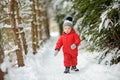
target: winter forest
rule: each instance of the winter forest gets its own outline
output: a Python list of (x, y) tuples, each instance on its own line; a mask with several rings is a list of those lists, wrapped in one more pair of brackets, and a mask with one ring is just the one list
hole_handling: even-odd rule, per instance
[[(120, 0), (0, 0), (0, 80), (120, 80)], [(81, 42), (78, 49), (78, 64), (79, 72), (72, 72), (66, 75), (62, 72), (64, 71), (62, 49), (57, 56), (54, 56), (55, 49), (55, 45), (57, 40), (63, 31), (63, 22), (67, 16), (73, 17), (73, 23), (74, 27), (73, 27), (81, 39)]]

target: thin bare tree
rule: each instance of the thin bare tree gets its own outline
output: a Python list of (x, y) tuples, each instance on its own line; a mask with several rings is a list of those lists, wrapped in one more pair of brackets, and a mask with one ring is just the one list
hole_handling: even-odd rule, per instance
[(49, 29), (49, 25), (47, 12), (47, 4), (46, 0), (45, 0), (42, 5), (42, 6), (44, 9), (42, 12), (42, 16), (44, 17), (43, 22), (44, 28), (44, 32), (42, 33), (46, 33), (44, 35), (46, 36), (45, 40), (49, 38), (50, 36), (49, 32), (50, 34)]
[(21, 39), (22, 43), (21, 41), (23, 48), (23, 49), (25, 53), (26, 55), (28, 51), (27, 49), (27, 45), (26, 42), (25, 33), (23, 29), (23, 26), (20, 24), (22, 24), (20, 15), (19, 14), (19, 7), (17, 1), (16, 4), (16, 10), (17, 20), (19, 28), (18, 27), (21, 37), (22, 41)]
[(32, 27), (32, 44), (33, 50), (33, 54), (34, 54), (38, 51), (35, 49), (39, 48), (38, 41), (38, 28), (37, 24), (36, 11), (36, 4), (35, 6), (36, 0), (31, 0), (32, 2), (32, 23), (31, 21)]
[(13, 32), (15, 37), (14, 38), (15, 44), (18, 48), (16, 51), (16, 52), (18, 63), (19, 68), (20, 66), (24, 66), (24, 62), (22, 53), (22, 49), (20, 40), (19, 36), (20, 37), (18, 28), (16, 26), (15, 11), (15, 5), (16, 1), (15, 0), (11, 0), (9, 4), (9, 9), (10, 13), (9, 14), (11, 27), (13, 28)]
[[(1, 29), (0, 31), (0, 66), (3, 62), (4, 56), (4, 51), (3, 47), (2, 42)], [(0, 80), (4, 80), (4, 71), (3, 73), (0, 67)]]
[(38, 39), (40, 44), (41, 44), (42, 38), (42, 22), (40, 18), (41, 18), (41, 10), (40, 12), (41, 2), (38, 0), (36, 2), (37, 9), (36, 12), (37, 20), (38, 32)]

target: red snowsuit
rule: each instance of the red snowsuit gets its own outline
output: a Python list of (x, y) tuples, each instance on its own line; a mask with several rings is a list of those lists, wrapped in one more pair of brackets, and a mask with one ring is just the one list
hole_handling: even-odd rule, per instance
[[(63, 49), (62, 47), (63, 50), (64, 56), (64, 65), (65, 67), (72, 66), (76, 66), (77, 64), (78, 49), (78, 47), (79, 43), (80, 45), (80, 38), (77, 33), (76, 33), (74, 29), (73, 28), (69, 34), (63, 33), (58, 40), (56, 44), (56, 48), (54, 49), (60, 50), (60, 49), (63, 45)], [(72, 50), (71, 47), (72, 44), (76, 44), (77, 47), (76, 48)]]

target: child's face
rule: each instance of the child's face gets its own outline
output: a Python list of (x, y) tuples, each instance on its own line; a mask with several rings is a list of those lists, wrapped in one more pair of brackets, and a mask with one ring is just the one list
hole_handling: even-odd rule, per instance
[(63, 30), (66, 34), (70, 33), (72, 28), (69, 26), (65, 26), (64, 25)]

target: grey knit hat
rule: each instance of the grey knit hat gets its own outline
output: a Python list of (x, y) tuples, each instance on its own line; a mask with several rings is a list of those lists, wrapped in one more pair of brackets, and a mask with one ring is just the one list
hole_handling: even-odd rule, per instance
[(70, 26), (72, 29), (73, 25), (73, 22), (68, 20), (65, 20), (63, 24), (63, 28), (65, 26)]
[(63, 28), (65, 26), (70, 26), (72, 29), (73, 25), (73, 21), (72, 23), (73, 19), (71, 16), (70, 16), (66, 17), (66, 18), (63, 24)]

